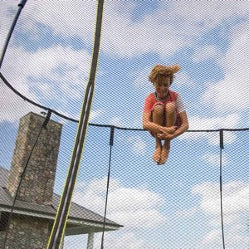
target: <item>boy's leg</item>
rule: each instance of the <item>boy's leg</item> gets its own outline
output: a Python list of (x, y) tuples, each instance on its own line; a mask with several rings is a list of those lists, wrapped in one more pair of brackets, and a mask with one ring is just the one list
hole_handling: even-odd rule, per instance
[[(153, 110), (152, 113), (152, 121), (157, 124), (162, 125), (163, 125), (164, 119), (164, 111), (165, 113), (164, 106), (162, 104), (158, 104), (156, 105), (155, 105)], [(153, 160), (158, 163), (159, 163), (161, 155), (162, 146), (161, 141), (162, 140), (157, 137), (157, 134), (153, 134), (153, 135), (155, 138), (156, 146), (155, 150), (153, 154)]]
[[(169, 102), (171, 103), (167, 103), (165, 107), (166, 117), (166, 125), (167, 127), (174, 126), (176, 121), (176, 107), (174, 102)], [(160, 162), (158, 163), (163, 164), (167, 161), (170, 149), (170, 140), (168, 140), (166, 139), (162, 147)]]

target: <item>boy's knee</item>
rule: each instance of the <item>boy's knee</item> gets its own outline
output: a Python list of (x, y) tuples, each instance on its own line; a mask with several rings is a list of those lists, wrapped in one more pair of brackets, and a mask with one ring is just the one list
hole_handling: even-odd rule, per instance
[(174, 113), (176, 110), (176, 106), (175, 102), (169, 102), (171, 103), (167, 103), (165, 107), (167, 113)]
[(153, 111), (154, 114), (156, 114), (160, 115), (164, 113), (164, 106), (160, 104), (156, 105), (155, 104)]

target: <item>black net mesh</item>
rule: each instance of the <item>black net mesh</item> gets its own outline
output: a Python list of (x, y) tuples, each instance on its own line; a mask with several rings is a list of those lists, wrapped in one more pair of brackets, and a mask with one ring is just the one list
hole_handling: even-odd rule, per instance
[[(249, 6), (248, 2), (201, 1), (106, 1), (104, 11), (104, 23), (102, 29), (102, 40), (90, 123), (88, 127), (78, 174), (63, 240), (63, 248), (100, 248), (104, 240), (104, 248), (123, 249), (159, 249), (215, 248), (244, 249), (249, 247), (248, 214), (249, 209), (248, 152), (249, 143), (248, 122), (248, 86), (246, 61), (249, 42), (247, 36)], [(46, 248), (59, 202), (64, 190), (75, 141), (81, 109), (90, 69), (97, 1), (65, 1), (40, 3), (29, 0), (25, 5), (13, 33), (1, 68), (0, 91), (1, 114), (0, 119), (0, 188), (0, 248), (7, 248)], [(187, 105), (190, 130), (172, 141), (169, 159), (164, 165), (156, 165), (151, 158), (156, 145), (150, 133), (142, 129), (141, 121), (145, 96), (153, 90), (147, 78), (153, 65), (166, 62), (170, 64), (179, 61), (184, 70), (171, 86), (175, 90), (181, 92)], [(26, 167), (33, 170), (32, 175), (22, 174), (20, 165), (24, 166), (37, 136), (30, 136), (30, 146), (26, 147), (24, 159), (20, 155), (13, 159), (14, 149), (26, 144), (26, 127), (18, 130), (20, 118), (31, 112), (37, 117), (41, 117), (40, 126), (46, 117), (49, 108), (52, 112), (51, 120), (63, 124), (58, 155), (54, 160), (56, 167), (53, 173), (46, 162), (52, 154), (43, 136), (50, 130), (43, 129), (38, 145), (49, 150), (47, 155), (35, 151)], [(0, 6), (0, 45), (4, 48), (4, 42), (18, 9), (18, 1), (1, 1)], [(35, 203), (23, 198), (44, 181), (48, 181), (37, 195)], [(51, 202), (41, 202), (39, 195), (48, 195), (49, 189), (53, 191)], [(15, 190), (20, 179), (34, 184), (25, 187), (21, 185), (18, 194)], [(220, 146), (220, 129), (224, 129), (224, 150)], [(22, 143), (15, 143), (19, 133), (23, 138)], [(11, 169), (15, 163), (18, 170), (11, 176)], [(114, 137), (112, 146), (110, 140), (112, 128)], [(216, 11), (216, 18), (206, 15)], [(41, 106), (36, 106), (28, 101), (33, 101)], [(28, 129), (33, 130), (40, 130), (35, 126)], [(44, 168), (38, 169), (40, 161)], [(11, 85), (19, 94), (11, 90)], [(37, 181), (31, 180), (38, 176)]]

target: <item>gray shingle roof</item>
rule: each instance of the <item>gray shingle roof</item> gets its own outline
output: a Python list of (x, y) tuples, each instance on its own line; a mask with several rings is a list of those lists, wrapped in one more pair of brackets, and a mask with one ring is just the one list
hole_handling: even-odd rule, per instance
[[(37, 217), (45, 217), (52, 220), (55, 216), (58, 205), (60, 200), (60, 196), (54, 193), (52, 205), (44, 205), (32, 204), (24, 201), (16, 200), (15, 206), (13, 212), (16, 213), (24, 214)], [(77, 223), (81, 225), (88, 224), (96, 224), (95, 231), (101, 231), (101, 229), (104, 217), (73, 202), (72, 201), (68, 222), (74, 224), (72, 223)], [(11, 206), (12, 208), (13, 199), (8, 192), (5, 187), (6, 187), (7, 179), (10, 172), (6, 169), (0, 166), (0, 211), (10, 211)], [(115, 230), (123, 226), (106, 218), (106, 230)]]

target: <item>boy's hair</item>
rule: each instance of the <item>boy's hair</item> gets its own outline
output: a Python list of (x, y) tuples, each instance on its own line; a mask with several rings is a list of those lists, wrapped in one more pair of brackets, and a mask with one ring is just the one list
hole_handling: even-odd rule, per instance
[(174, 74), (180, 70), (180, 66), (178, 65), (167, 66), (159, 65), (155, 65), (151, 72), (149, 76), (149, 82), (150, 80), (153, 84), (154, 83), (160, 78), (163, 76), (170, 76), (170, 84), (172, 84), (174, 78)]

